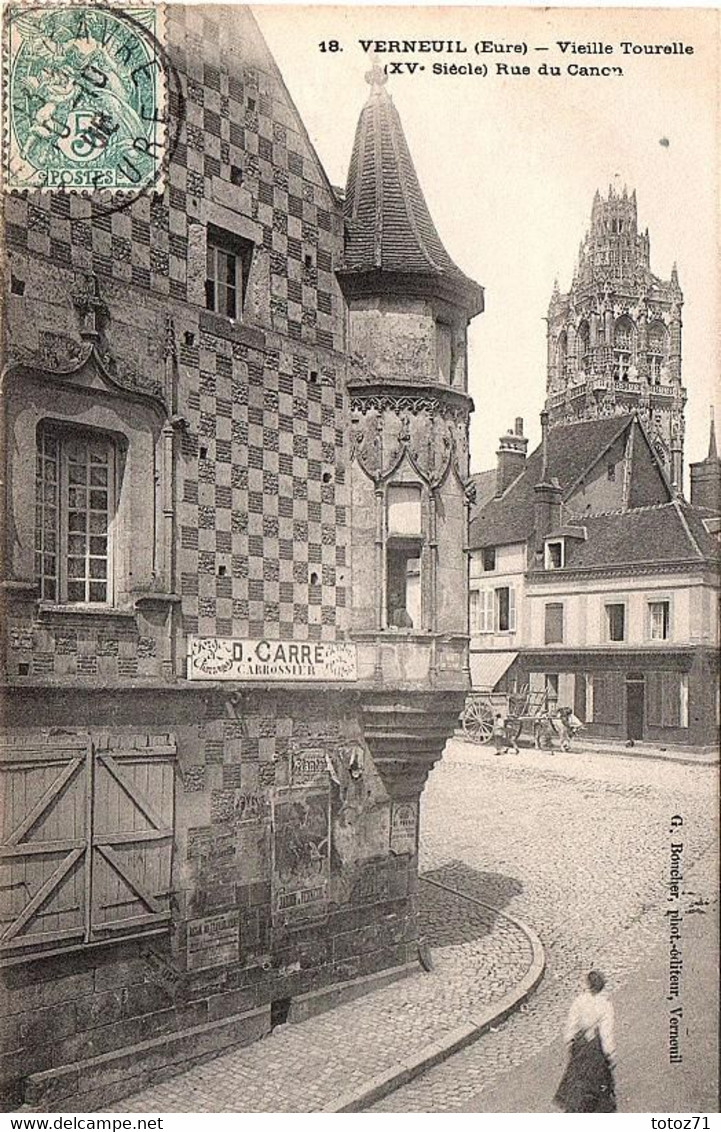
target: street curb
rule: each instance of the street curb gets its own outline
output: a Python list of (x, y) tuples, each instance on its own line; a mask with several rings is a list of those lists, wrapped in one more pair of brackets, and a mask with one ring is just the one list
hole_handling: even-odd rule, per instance
[[(712, 750), (696, 751), (695, 756), (677, 749), (671, 752), (664, 752), (656, 748), (646, 749), (638, 747), (630, 748), (601, 743), (587, 743), (583, 751), (577, 748), (570, 753), (607, 755), (624, 758), (653, 760), (680, 765), (709, 766), (718, 766), (721, 759), (721, 751)], [(454, 741), (462, 742), (472, 748), (487, 749), (490, 753), (491, 747), (485, 744), (476, 744), (463, 733), (456, 731), (453, 736)], [(521, 747), (521, 751), (533, 749)]]
[(424, 881), (493, 912), (494, 916), (502, 917), (512, 924), (524, 934), (531, 948), (532, 956), (528, 971), (512, 991), (471, 1018), (468, 1022), (445, 1034), (440, 1041), (428, 1044), (411, 1053), (405, 1061), (393, 1063), (389, 1068), (366, 1081), (360, 1088), (337, 1096), (319, 1112), (360, 1112), (475, 1041), (495, 1026), (503, 1022), (529, 998), (542, 979), (545, 971), (545, 952), (540, 939), (534, 930), (522, 921), (488, 903), (428, 877), (420, 877)]

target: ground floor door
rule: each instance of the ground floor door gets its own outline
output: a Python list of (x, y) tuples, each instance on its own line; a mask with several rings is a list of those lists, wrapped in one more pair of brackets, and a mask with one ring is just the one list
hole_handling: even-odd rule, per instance
[(643, 673), (630, 673), (626, 679), (626, 731), (628, 739), (639, 740), (643, 738), (644, 732), (645, 698), (645, 685)]

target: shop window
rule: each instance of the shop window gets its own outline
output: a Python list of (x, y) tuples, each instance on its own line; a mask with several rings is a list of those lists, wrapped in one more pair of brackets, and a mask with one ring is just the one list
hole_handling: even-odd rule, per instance
[(41, 599), (55, 603), (107, 605), (113, 602), (112, 567), (112, 540), (115, 511), (116, 448), (113, 440), (101, 433), (84, 433), (45, 424), (40, 426), (37, 434), (35, 552), (36, 577)]
[(688, 727), (688, 673), (652, 671), (646, 674), (647, 718), (649, 726), (661, 728), (669, 728)]
[(207, 309), (234, 320), (241, 317), (252, 257), (253, 246), (251, 242), (211, 225), (207, 234), (206, 276), (205, 295)]
[(545, 606), (545, 644), (562, 643), (564, 638), (564, 607), (562, 603), (547, 603)]
[(421, 553), (422, 545), (420, 539), (389, 539), (386, 551), (387, 575), (387, 623), (389, 628), (412, 629), (420, 630), (421, 608)]
[(608, 640), (612, 642), (621, 642), (625, 640), (626, 620), (626, 611), (625, 604), (621, 603), (611, 603), (605, 605), (606, 629), (606, 635)]
[(550, 541), (545, 544), (545, 570), (559, 569), (563, 567), (565, 558), (564, 549), (565, 551), (563, 539), (562, 540)]
[(559, 695), (559, 674), (545, 674), (545, 691), (548, 704), (551, 709), (558, 703)]
[(603, 671), (594, 674), (587, 680), (587, 707), (588, 719), (600, 724), (617, 725), (622, 723), (624, 714), (625, 681), (622, 673), (614, 671)]
[(670, 602), (667, 600), (657, 600), (648, 603), (649, 637), (652, 640), (668, 640), (670, 636)]
[(500, 587), (495, 590), (495, 629), (499, 632), (514, 631), (516, 627), (515, 592), (512, 587)]
[(482, 554), (482, 567), (484, 572), (494, 571), (496, 568), (496, 547), (488, 547), (483, 549)]

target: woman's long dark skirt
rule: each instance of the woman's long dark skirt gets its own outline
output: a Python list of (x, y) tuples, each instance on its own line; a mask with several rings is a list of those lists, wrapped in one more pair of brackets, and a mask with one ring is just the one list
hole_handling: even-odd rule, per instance
[(617, 1111), (613, 1073), (597, 1034), (589, 1041), (582, 1033), (574, 1037), (570, 1047), (568, 1064), (553, 1100), (565, 1112), (613, 1112)]

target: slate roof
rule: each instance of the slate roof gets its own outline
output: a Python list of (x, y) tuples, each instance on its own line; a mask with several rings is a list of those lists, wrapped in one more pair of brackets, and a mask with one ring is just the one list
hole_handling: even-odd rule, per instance
[(569, 569), (603, 567), (614, 565), (654, 564), (661, 565), (681, 561), (718, 561), (721, 557), (721, 543), (704, 529), (702, 519), (712, 513), (678, 500), (664, 504), (584, 517), (576, 523), (587, 530), (587, 541), (575, 541), (569, 551)]
[(429, 212), (416, 172), (398, 113), (382, 82), (382, 72), (373, 83), (370, 96), (359, 118), (349, 169), (345, 198), (347, 234), (343, 273), (359, 273), (379, 270), (434, 278), (446, 282), (459, 292), (471, 312), (478, 313), (483, 309), (483, 289), (456, 266), (441, 241)]
[[(527, 459), (524, 471), (506, 489), (503, 495), (489, 500), (470, 523), (469, 544), (471, 549), (526, 541), (534, 528), (534, 487), (541, 480), (542, 466), (542, 448), (540, 444)], [(584, 473), (598, 460), (617, 437), (626, 430), (634, 418), (632, 413), (612, 417), (576, 422), (551, 428), (548, 433), (548, 478), (557, 479), (565, 495)]]
[(489, 469), (484, 471), (472, 474), (470, 478), (475, 487), (476, 494), (475, 501), (472, 505), (472, 515), (474, 516), (494, 497), (497, 480), (497, 476), (496, 469)]

